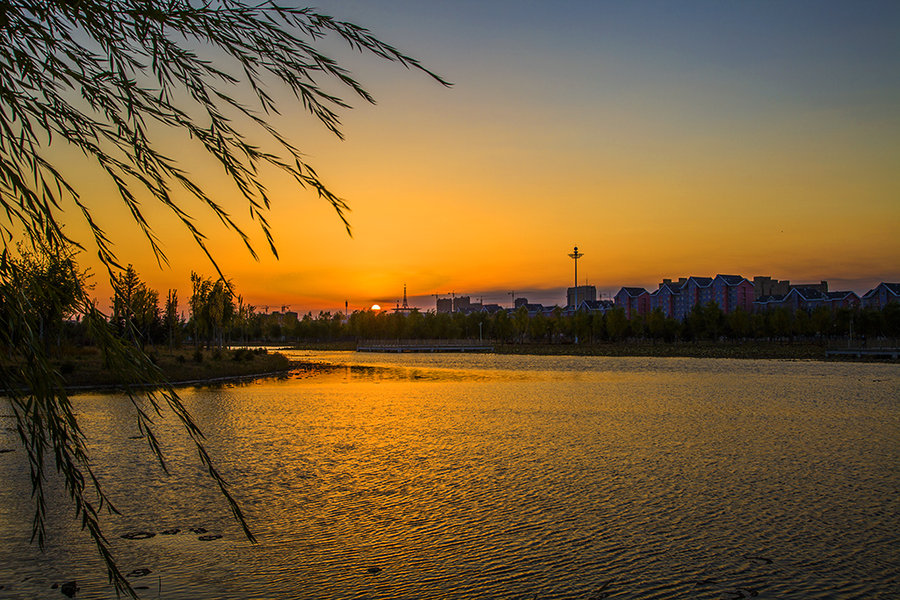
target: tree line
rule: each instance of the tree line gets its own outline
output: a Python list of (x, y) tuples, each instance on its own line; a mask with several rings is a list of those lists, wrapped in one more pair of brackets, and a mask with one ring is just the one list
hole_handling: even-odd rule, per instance
[[(187, 314), (179, 310), (178, 290), (168, 289), (164, 299), (142, 279), (131, 264), (111, 276), (112, 294), (109, 313), (101, 319), (107, 326), (109, 334), (140, 347), (158, 346), (181, 347), (186, 341), (198, 346), (217, 347), (264, 337), (262, 322), (263, 318), (236, 293), (233, 283), (224, 279), (191, 274), (191, 292), (187, 302)], [(91, 345), (96, 339), (96, 299), (87, 307), (82, 300), (91, 287), (90, 274), (76, 263), (77, 252), (70, 247), (53, 249), (45, 246), (33, 248), (20, 244), (15, 252), (4, 252), (2, 259), (4, 267), (0, 273), (0, 323), (6, 332), (7, 355), (11, 356), (21, 337), (26, 333), (40, 340), (45, 352), (59, 353), (66, 345)]]
[[(179, 310), (179, 291), (170, 288), (163, 299), (158, 291), (148, 286), (131, 264), (112, 278), (113, 288), (108, 322), (115, 334), (142, 347), (155, 346), (181, 347), (185, 342), (198, 347), (222, 347), (233, 344), (347, 341), (365, 339), (479, 339), (505, 343), (579, 343), (584, 344), (649, 340), (670, 342), (704, 340), (823, 340), (852, 337), (866, 339), (900, 337), (900, 305), (893, 303), (881, 310), (819, 307), (811, 311), (779, 308), (757, 314), (739, 310), (725, 314), (715, 302), (695, 306), (683, 322), (665, 316), (660, 309), (629, 319), (620, 306), (605, 313), (582, 311), (571, 314), (558, 307), (551, 312), (529, 316), (526, 307), (492, 313), (381, 312), (358, 310), (349, 315), (325, 311), (303, 315), (259, 313), (238, 294), (232, 281), (192, 273), (186, 312)], [(4, 281), (1, 285), (15, 285), (27, 295), (33, 323), (47, 348), (68, 343), (83, 345), (92, 343), (90, 329), (73, 310), (78, 291), (88, 286), (88, 274), (79, 268), (72, 253), (35, 252), (20, 248), (19, 256), (6, 258), (18, 265), (19, 281)], [(16, 323), (4, 318), (11, 328)]]
[(282, 332), (286, 338), (301, 341), (326, 341), (360, 339), (480, 339), (509, 343), (584, 343), (624, 342), (631, 340), (656, 340), (668, 342), (703, 340), (824, 340), (849, 337), (864, 338), (900, 338), (900, 305), (894, 303), (881, 310), (853, 308), (834, 311), (823, 306), (810, 311), (780, 308), (761, 313), (751, 313), (741, 310), (725, 314), (715, 302), (694, 307), (685, 321), (667, 318), (660, 309), (629, 319), (621, 306), (604, 313), (585, 311), (568, 314), (558, 307), (548, 314), (529, 315), (525, 306), (510, 312), (481, 313), (389, 312), (356, 311), (346, 319), (339, 313), (320, 312), (315, 318), (310, 312)]
[[(162, 242), (145, 216), (148, 205), (169, 211), (222, 275), (215, 257), (206, 245), (207, 235), (195, 220), (196, 210), (208, 210), (256, 257), (251, 239), (211, 193), (211, 182), (218, 192), (222, 178), (195, 178), (179, 163), (179, 155), (199, 153), (222, 166), (231, 192), (241, 198), (274, 257), (278, 253), (267, 215), (273, 198), (267, 178), (276, 171), (295, 184), (288, 198), (303, 188), (330, 204), (349, 231), (348, 205), (319, 175), (293, 140), (279, 132), (278, 118), (285, 105), (297, 105), (327, 130), (342, 139), (341, 115), (352, 97), (374, 105), (374, 97), (341, 62), (322, 52), (340, 39), (359, 52), (418, 71), (447, 87), (452, 84), (365, 28), (306, 7), (235, 0), (194, 3), (153, 0), (102, 2), (47, 1), (3, 2), (0, 11), (0, 200), (4, 221), (0, 226), (0, 390), (9, 402), (20, 444), (27, 454), (32, 488), (32, 540), (44, 548), (44, 468), (61, 473), (64, 485), (51, 493), (68, 498), (82, 529), (94, 542), (117, 596), (137, 594), (117, 564), (99, 518), (99, 510), (112, 507), (90, 463), (90, 446), (51, 355), (75, 339), (96, 345), (109, 368), (136, 384), (125, 388), (150, 454), (166, 467), (149, 415), (167, 406), (193, 441), (201, 464), (218, 487), (248, 539), (254, 540), (241, 510), (205, 449), (202, 434), (143, 346), (177, 342), (188, 330), (196, 343), (225, 343), (234, 289), (221, 278), (192, 280), (191, 324), (179, 318), (177, 296), (171, 289), (161, 310), (160, 297), (118, 258), (114, 242), (96, 219), (109, 207), (110, 198), (94, 196), (92, 179), (69, 179), (84, 168), (93, 169), (118, 192), (113, 198), (127, 211), (159, 263), (168, 263)], [(101, 313), (72, 257), (71, 246), (94, 250), (115, 289), (111, 314)], [(70, 238), (64, 227), (74, 221), (87, 228)], [(15, 240), (28, 242), (29, 249), (11, 247)]]

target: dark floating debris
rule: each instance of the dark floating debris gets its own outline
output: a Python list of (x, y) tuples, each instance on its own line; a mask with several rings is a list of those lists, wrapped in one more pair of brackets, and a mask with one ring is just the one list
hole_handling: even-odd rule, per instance
[(730, 595), (726, 596), (726, 600), (740, 600), (744, 599), (758, 596), (759, 593), (758, 590), (751, 588), (737, 588), (733, 591), (729, 591), (725, 593)]
[(133, 436), (130, 436), (128, 439), (134, 440), (139, 439), (141, 439), (145, 436), (141, 435), (137, 435)]
[(206, 529), (202, 527), (196, 527), (194, 528), (190, 528), (189, 531), (196, 534), (203, 534), (207, 533), (207, 529)]
[(602, 600), (608, 597), (611, 594), (605, 590), (612, 584), (614, 580), (610, 579), (603, 583), (588, 596), (586, 600)]
[(157, 534), (150, 532), (140, 531), (138, 532), (132, 532), (121, 535), (121, 538), (132, 540), (148, 539), (153, 537)]
[(72, 581), (61, 584), (60, 589), (61, 593), (68, 597), (74, 597), (78, 590), (79, 589), (77, 585), (76, 581)]
[(150, 588), (147, 586), (134, 586), (133, 589), (140, 590), (146, 590)]
[(744, 558), (749, 560), (761, 562), (765, 564), (772, 564), (773, 560), (769, 558), (759, 556), (745, 555)]
[(708, 579), (701, 580), (697, 580), (694, 582), (696, 587), (697, 586), (702, 586), (714, 584), (718, 583), (717, 579), (711, 578), (706, 578)]
[(127, 577), (142, 577), (147, 575), (151, 573), (151, 570), (147, 568), (139, 568), (133, 570), (127, 574)]
[(0, 449), (0, 454), (5, 453), (13, 452), (15, 450), (13, 449)]
[(375, 566), (371, 567), (370, 566), (367, 570), (368, 573), (372, 574), (376, 574), (382, 571), (383, 569), (379, 567)]
[(202, 535), (198, 537), (198, 540), (203, 541), (210, 541), (222, 538), (223, 536), (220, 534), (208, 534), (206, 535)]
[(181, 529), (177, 528), (170, 528), (172, 529), (167, 529), (160, 532), (161, 535), (174, 535), (179, 533)]

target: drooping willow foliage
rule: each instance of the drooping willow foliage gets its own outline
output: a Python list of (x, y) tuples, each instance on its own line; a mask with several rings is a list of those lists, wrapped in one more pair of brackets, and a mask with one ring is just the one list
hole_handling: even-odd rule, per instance
[[(167, 261), (162, 245), (145, 216), (145, 204), (155, 202), (172, 211), (219, 270), (194, 219), (197, 209), (209, 210), (257, 256), (249, 237), (216, 200), (154, 140), (153, 131), (174, 131), (216, 160), (243, 196), (271, 251), (278, 256), (266, 214), (271, 201), (260, 173), (274, 166), (331, 204), (347, 227), (345, 202), (323, 183), (296, 146), (269, 123), (279, 108), (270, 89), (285, 88), (327, 129), (341, 137), (339, 112), (350, 105), (342, 93), (373, 103), (373, 99), (342, 65), (318, 50), (326, 36), (343, 40), (356, 50), (421, 71), (442, 84), (448, 83), (362, 27), (304, 8), (231, 0), (15, 0), (0, 2), (0, 192), (2, 255), (0, 270), (2, 325), (0, 343), (7, 355), (1, 369), (3, 393), (10, 399), (21, 439), (31, 465), (35, 512), (34, 539), (43, 544), (45, 463), (56, 465), (83, 526), (95, 540), (117, 593), (135, 594), (118, 569), (100, 525), (99, 510), (111, 505), (93, 474), (84, 438), (59, 374), (53, 370), (37, 305), (64, 301), (43, 288), (29, 290), (18, 284), (32, 275), (9, 244), (20, 238), (64, 266), (73, 263), (69, 253), (80, 248), (95, 248), (115, 287), (121, 267), (112, 242), (95, 218), (100, 206), (68, 179), (56, 149), (76, 150), (108, 177), (159, 261)], [(162, 383), (160, 373), (128, 336), (117, 336), (90, 300), (84, 285), (74, 286), (65, 309), (81, 314), (112, 368), (128, 374), (134, 385), (125, 388), (136, 409), (137, 421), (154, 455), (165, 465), (150, 419), (168, 409), (177, 416), (195, 441), (200, 458), (251, 538), (243, 516), (203, 447), (202, 436), (173, 389)], [(63, 225), (82, 218), (90, 233), (87, 240), (69, 238)], [(250, 142), (261, 136), (269, 141), (263, 146)], [(255, 98), (245, 105), (237, 97)]]
[[(5, 254), (0, 264), (0, 346), (4, 354), (0, 362), (0, 380), (16, 421), (16, 429), (29, 461), (34, 509), (31, 538), (43, 548), (45, 543), (46, 468), (52, 464), (61, 478), (82, 528), (92, 537), (107, 567), (109, 579), (118, 593), (135, 594), (118, 567), (101, 526), (101, 511), (117, 512), (93, 472), (86, 442), (62, 377), (51, 361), (54, 349), (48, 342), (47, 315), (77, 313), (111, 369), (123, 376), (122, 390), (134, 406), (137, 426), (162, 468), (166, 471), (166, 463), (155, 433), (153, 420), (169, 411), (180, 421), (193, 441), (201, 463), (221, 491), (233, 514), (250, 540), (254, 539), (242, 512), (204, 446), (202, 434), (172, 387), (165, 382), (159, 370), (133, 341), (134, 335), (117, 336), (114, 328), (88, 298), (83, 279), (70, 255), (60, 252), (43, 255), (39, 262), (48, 265), (47, 269), (34, 270), (32, 261)], [(63, 293), (53, 286), (58, 283), (66, 284)]]
[[(330, 202), (344, 222), (347, 205), (321, 181), (296, 147), (266, 122), (266, 115), (279, 110), (267, 89), (275, 82), (288, 89), (327, 129), (341, 136), (338, 110), (349, 106), (344, 99), (323, 89), (322, 79), (334, 80), (368, 103), (375, 100), (340, 64), (316, 50), (316, 42), (329, 35), (339, 36), (356, 49), (421, 70), (445, 84), (415, 60), (371, 35), (366, 29), (306, 9), (228, 0), (204, 2), (137, 0), (57, 0), (0, 2), (0, 201), (10, 220), (27, 228), (30, 238), (43, 237), (54, 244), (63, 237), (57, 210), (69, 199), (87, 220), (103, 261), (117, 264), (108, 236), (97, 226), (91, 206), (45, 155), (49, 144), (70, 144), (95, 161), (115, 184), (121, 198), (161, 259), (166, 257), (142, 211), (137, 190), (144, 190), (179, 218), (205, 251), (205, 237), (172, 187), (182, 188), (212, 211), (241, 238), (255, 257), (247, 236), (218, 203), (200, 187), (148, 137), (148, 127), (156, 124), (182, 131), (218, 161), (246, 199), (274, 253), (275, 248), (265, 213), (270, 200), (258, 170), (267, 163), (280, 169)], [(266, 133), (280, 152), (269, 152), (248, 141), (247, 122)], [(245, 106), (233, 97), (250, 89), (255, 95), (259, 106)], [(225, 54), (238, 65), (235, 73), (218, 68), (216, 58)], [(243, 117), (239, 122), (226, 115), (225, 106)], [(192, 47), (208, 49), (207, 58)]]

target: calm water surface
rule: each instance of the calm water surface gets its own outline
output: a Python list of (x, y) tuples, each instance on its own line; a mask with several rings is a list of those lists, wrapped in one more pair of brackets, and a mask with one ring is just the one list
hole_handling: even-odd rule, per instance
[[(285, 379), (183, 391), (183, 398), (208, 436), (209, 447), (248, 515), (259, 544), (247, 543), (170, 416), (158, 420), (171, 469), (167, 477), (149, 458), (126, 400), (116, 395), (81, 395), (75, 402), (95, 453), (95, 468), (124, 516), (107, 518), (107, 527), (124, 571), (137, 570), (130, 579), (144, 597), (171, 599), (503, 598), (900, 599), (900, 369), (897, 365), (802, 362), (457, 355), (361, 355), (353, 353), (295, 353), (314, 364)], [(63, 504), (50, 506), (49, 546), (43, 555), (30, 545), (30, 486), (24, 453), (17, 448), (8, 406), (0, 399), (0, 451), (0, 488), (0, 598), (63, 598), (51, 585), (77, 579), (80, 598), (113, 598), (93, 550)], [(199, 527), (223, 537), (204, 542), (188, 529)], [(129, 540), (119, 536), (136, 530), (156, 533), (151, 539)]]

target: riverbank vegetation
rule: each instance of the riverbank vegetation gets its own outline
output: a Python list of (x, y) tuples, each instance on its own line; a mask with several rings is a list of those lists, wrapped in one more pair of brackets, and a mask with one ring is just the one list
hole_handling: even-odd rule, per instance
[[(32, 538), (43, 549), (45, 538), (45, 470), (59, 473), (76, 518), (95, 543), (116, 596), (137, 594), (117, 565), (99, 519), (101, 509), (112, 507), (91, 466), (89, 446), (68, 396), (64, 364), (75, 364), (70, 348), (97, 347), (104, 366), (124, 380), (123, 389), (133, 404), (136, 423), (162, 467), (165, 463), (150, 416), (170, 408), (194, 442), (201, 465), (222, 494), (248, 539), (255, 540), (241, 511), (204, 447), (202, 434), (146, 350), (163, 339), (174, 349), (184, 328), (178, 316), (176, 295), (168, 294), (164, 320), (158, 308), (159, 298), (122, 262), (101, 223), (111, 210), (107, 190), (112, 190), (161, 265), (168, 262), (163, 243), (147, 218), (160, 208), (173, 216), (208, 257), (219, 278), (191, 282), (203, 306), (192, 307), (192, 341), (197, 351), (202, 338), (222, 349), (229, 287), (207, 245), (208, 235), (199, 227), (195, 210), (209, 211), (256, 257), (252, 240), (221, 204), (221, 178), (198, 177), (180, 163), (179, 150), (196, 157), (197, 153), (222, 165), (233, 194), (239, 194), (274, 257), (277, 253), (267, 215), (272, 197), (268, 177), (276, 171), (317, 196), (332, 206), (349, 231), (346, 202), (317, 176), (302, 150), (279, 131), (274, 117), (282, 112), (286, 90), (327, 131), (341, 138), (341, 110), (350, 107), (346, 94), (374, 104), (374, 99), (343, 65), (321, 52), (340, 39), (361, 53), (418, 70), (445, 86), (451, 84), (364, 28), (306, 8), (236, 1), (201, 5), (149, 1), (133, 3), (4, 3), (0, 23), (2, 66), (0, 70), (0, 199), (6, 219), (0, 230), (0, 382), (30, 467), (33, 508)], [(95, 251), (115, 291), (111, 315), (100, 313), (73, 258), (77, 249)], [(29, 253), (39, 261), (29, 265)]]
[[(282, 354), (262, 348), (250, 349), (192, 349), (184, 348), (172, 350), (165, 347), (147, 350), (147, 355), (165, 379), (173, 385), (196, 384), (287, 372), (291, 367), (289, 359)], [(86, 347), (70, 350), (50, 361), (70, 390), (116, 388), (125, 384), (140, 385), (144, 382), (131, 380), (127, 375), (110, 368), (98, 348)]]
[[(147, 386), (143, 371), (121, 368), (121, 361), (110, 353), (105, 344), (110, 338), (143, 352), (162, 380), (172, 383), (205, 381), (286, 371), (290, 366), (287, 357), (263, 349), (229, 349), (227, 342), (238, 342), (244, 337), (243, 320), (254, 310), (245, 306), (230, 282), (192, 274), (188, 320), (179, 316), (176, 290), (169, 290), (163, 308), (159, 302), (160, 294), (146, 284), (130, 265), (114, 278), (114, 292), (109, 315), (103, 315), (92, 305), (85, 307), (78, 302), (89, 286), (89, 275), (77, 266), (74, 251), (52, 252), (45, 248), (36, 251), (20, 246), (18, 256), (7, 256), (7, 263), (16, 276), (2, 281), (0, 315), (7, 337), (0, 353), (0, 366), (7, 382), (16, 381), (15, 373), (24, 372), (29, 357), (20, 351), (33, 345), (24, 343), (26, 336), (35, 336), (37, 349), (47, 359), (49, 371), (68, 389), (137, 386)], [(37, 382), (22, 380), (18, 384), (19, 389), (30, 389)], [(22, 294), (22, 302), (12, 304), (13, 288)]]
[[(89, 275), (79, 269), (72, 254), (37, 253), (22, 248), (18, 258), (10, 258), (24, 275), (15, 285), (42, 302), (31, 302), (31, 322), (67, 385), (112, 385), (123, 381), (105, 361), (97, 361), (97, 327), (144, 350), (169, 381), (188, 381), (265, 373), (287, 369), (286, 359), (259, 353), (245, 354), (227, 348), (282, 344), (312, 350), (354, 350), (358, 340), (479, 340), (491, 343), (496, 352), (514, 354), (558, 354), (624, 356), (671, 356), (823, 359), (828, 348), (896, 346), (900, 337), (900, 305), (890, 304), (884, 310), (819, 308), (811, 312), (781, 309), (751, 314), (739, 310), (726, 315), (715, 303), (695, 307), (683, 323), (666, 317), (658, 310), (628, 320), (620, 307), (605, 313), (582, 311), (569, 315), (560, 308), (531, 316), (523, 306), (512, 312), (476, 313), (394, 312), (356, 311), (349, 315), (326, 312), (299, 316), (289, 311), (264, 313), (244, 302), (234, 282), (192, 273), (186, 313), (179, 311), (179, 290), (168, 289), (162, 302), (160, 292), (149, 287), (130, 265), (117, 278), (108, 318), (93, 310), (89, 319), (76, 309), (75, 296), (88, 286)], [(13, 364), (15, 352), (6, 352)]]
[(548, 315), (541, 313), (531, 316), (523, 306), (512, 312), (455, 314), (414, 311), (410, 313), (359, 311), (344, 319), (341, 314), (321, 313), (315, 318), (309, 313), (283, 332), (288, 340), (308, 348), (351, 349), (340, 346), (359, 339), (372, 340), (480, 340), (492, 343), (496, 352), (531, 354), (575, 354), (625, 356), (676, 356), (770, 358), (824, 358), (826, 349), (851, 346), (896, 346), (900, 341), (900, 305), (890, 304), (884, 310), (861, 309), (843, 309), (833, 312), (825, 307), (811, 311), (778, 309), (763, 313), (734, 312), (726, 315), (714, 302), (703, 306), (695, 306), (684, 323), (666, 317), (658, 310), (629, 320), (620, 307), (605, 313), (581, 311), (572, 315), (558, 308)]

